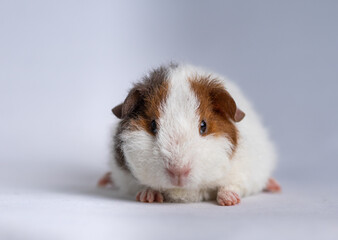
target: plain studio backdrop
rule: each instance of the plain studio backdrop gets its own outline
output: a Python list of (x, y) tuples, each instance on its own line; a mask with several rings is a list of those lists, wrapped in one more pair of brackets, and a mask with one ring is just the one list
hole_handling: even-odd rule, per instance
[[(1, 239), (81, 239), (99, 238), (123, 239), (134, 238), (211, 239), (262, 237), (277, 239), (308, 238), (337, 239), (338, 213), (337, 167), (338, 127), (337, 97), (338, 77), (338, 1), (111, 1), (26, 1), (0, 0), (0, 233)], [(238, 84), (260, 113), (279, 150), (279, 164), (275, 175), (283, 187), (283, 193), (275, 195), (263, 194), (243, 199), (240, 205), (233, 207), (218, 207), (214, 202), (187, 204), (141, 204), (110, 191), (95, 188), (96, 181), (108, 168), (110, 126), (116, 120), (110, 109), (123, 101), (130, 87), (150, 69), (171, 61), (189, 63), (203, 67), (227, 76)]]

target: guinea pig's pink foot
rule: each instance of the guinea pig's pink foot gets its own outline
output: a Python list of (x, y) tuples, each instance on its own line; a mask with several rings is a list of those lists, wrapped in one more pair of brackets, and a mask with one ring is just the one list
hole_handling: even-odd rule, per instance
[(162, 193), (158, 191), (148, 188), (139, 192), (136, 197), (136, 200), (142, 202), (150, 203), (157, 202), (162, 203), (164, 200)]
[(108, 185), (113, 185), (113, 183), (111, 179), (111, 172), (107, 172), (98, 182), (97, 185), (100, 187), (104, 187)]
[(228, 206), (235, 205), (239, 203), (240, 203), (240, 198), (238, 194), (234, 192), (223, 190), (225, 189), (220, 189), (217, 194), (217, 201), (219, 205), (224, 206)]
[(269, 179), (265, 188), (264, 189), (265, 192), (279, 192), (281, 191), (281, 187), (277, 181), (273, 178), (269, 178)]

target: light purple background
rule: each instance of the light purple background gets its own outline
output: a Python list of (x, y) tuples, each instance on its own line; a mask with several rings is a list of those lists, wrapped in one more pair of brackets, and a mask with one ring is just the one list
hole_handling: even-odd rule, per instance
[[(27, 239), (40, 237), (44, 239), (91, 239), (133, 239), (137, 238), (186, 239), (223, 239), (227, 237), (242, 239), (255, 236), (277, 239), (315, 238), (338, 239), (338, 211), (337, 164), (338, 132), (337, 92), (338, 82), (338, 1), (111, 1), (9, 1), (0, 0), (0, 239)], [(107, 169), (110, 124), (116, 120), (109, 110), (124, 99), (131, 84), (152, 68), (172, 60), (203, 66), (227, 76), (237, 82), (259, 111), (278, 146), (280, 162), (276, 175), (284, 187), (284, 194), (276, 195), (263, 194), (244, 199), (239, 207), (221, 208), (212, 203), (151, 205), (138, 204), (115, 193), (95, 188), (96, 181)]]

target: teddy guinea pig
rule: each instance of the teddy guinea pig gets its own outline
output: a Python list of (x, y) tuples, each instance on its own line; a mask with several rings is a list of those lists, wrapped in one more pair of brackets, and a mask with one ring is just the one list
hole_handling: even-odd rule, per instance
[(219, 205), (226, 206), (238, 204), (242, 197), (258, 193), (263, 190), (273, 192), (280, 191), (280, 186), (271, 176), (276, 163), (276, 157), (274, 146), (254, 109), (235, 84), (222, 76), (188, 65), (171, 64), (153, 70), (132, 88), (123, 103), (116, 106), (112, 111), (120, 120), (113, 130), (111, 150), (112, 156), (110, 163), (111, 169), (99, 182), (101, 186), (112, 183), (122, 191), (135, 196), (137, 201), (146, 202), (193, 202), (207, 200), (216, 200)]

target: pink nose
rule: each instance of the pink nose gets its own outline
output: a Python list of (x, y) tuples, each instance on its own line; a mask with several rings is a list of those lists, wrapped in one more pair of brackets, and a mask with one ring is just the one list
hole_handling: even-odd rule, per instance
[(170, 167), (166, 169), (169, 176), (171, 180), (171, 183), (176, 186), (183, 186), (185, 182), (185, 181), (189, 174), (191, 170), (191, 168), (187, 166), (186, 167), (178, 168), (174, 167)]

